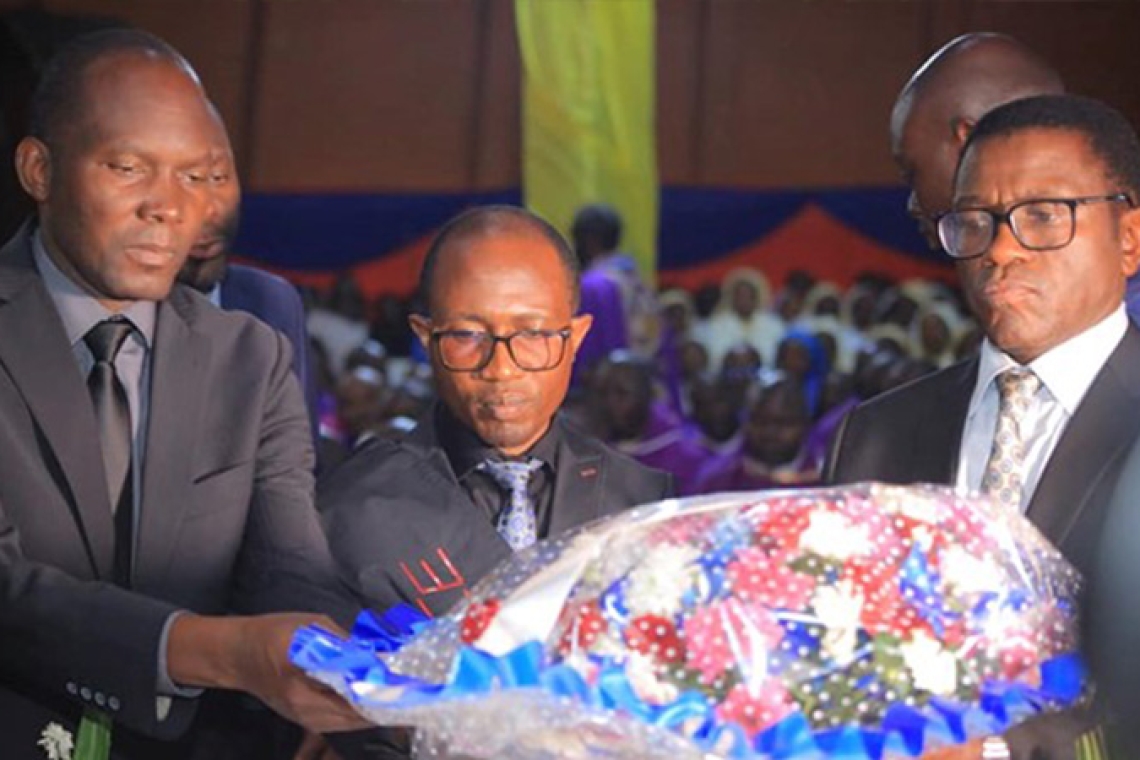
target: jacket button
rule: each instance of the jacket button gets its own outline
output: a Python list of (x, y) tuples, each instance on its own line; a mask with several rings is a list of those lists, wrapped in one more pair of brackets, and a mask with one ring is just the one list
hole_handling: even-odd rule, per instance
[(110, 696), (107, 700), (107, 705), (111, 711), (118, 711), (120, 708), (120, 700), (114, 696)]
[(84, 686), (80, 688), (80, 697), (86, 701), (90, 701), (92, 697), (92, 693), (89, 687)]
[(105, 705), (106, 701), (105, 695), (100, 692), (96, 692), (94, 698), (95, 703), (102, 708)]
[(69, 681), (66, 685), (66, 689), (67, 693), (73, 696), (77, 695), (78, 691), (77, 685), (73, 682)]

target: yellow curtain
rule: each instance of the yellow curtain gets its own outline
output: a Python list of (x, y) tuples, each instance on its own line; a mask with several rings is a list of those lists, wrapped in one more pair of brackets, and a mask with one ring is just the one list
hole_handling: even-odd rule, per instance
[(522, 166), (525, 205), (567, 232), (576, 209), (586, 202), (607, 202), (618, 208), (625, 222), (622, 249), (634, 256), (648, 282), (655, 282), (658, 187), (655, 132), (655, 0), (514, 0), (523, 69), (522, 108), (523, 133)]

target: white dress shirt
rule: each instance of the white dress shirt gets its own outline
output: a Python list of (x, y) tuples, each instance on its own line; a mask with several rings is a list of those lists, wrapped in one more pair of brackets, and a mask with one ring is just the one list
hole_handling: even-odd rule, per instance
[[(1125, 335), (1129, 322), (1123, 305), (1097, 324), (1042, 355), (1028, 365), (1042, 382), (1019, 426), (1025, 448), (1025, 468), (1020, 505), (1024, 512), (1029, 504), (1056, 444), (1095, 378)], [(969, 404), (959, 455), (956, 485), (960, 490), (979, 491), (993, 443), (999, 410), (999, 393), (995, 380), (1004, 371), (1022, 366), (986, 339), (981, 346), (977, 381)]]

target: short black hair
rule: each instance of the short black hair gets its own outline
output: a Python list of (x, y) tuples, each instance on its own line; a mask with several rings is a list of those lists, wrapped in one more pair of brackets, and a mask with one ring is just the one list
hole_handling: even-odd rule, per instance
[(186, 59), (173, 47), (156, 36), (141, 30), (129, 28), (111, 28), (80, 35), (63, 46), (46, 64), (33, 94), (30, 106), (29, 135), (38, 139), (50, 147), (57, 144), (66, 128), (81, 123), (84, 110), (87, 106), (85, 95), (86, 75), (91, 66), (102, 59), (116, 55), (133, 53), (163, 59), (183, 69), (197, 81), (197, 75)]
[(570, 288), (571, 308), (576, 313), (579, 303), (579, 262), (569, 244), (559, 231), (543, 218), (524, 208), (507, 205), (487, 205), (470, 209), (453, 218), (442, 227), (430, 244), (422, 265), (418, 286), (420, 308), (430, 313), (432, 300), (431, 296), (435, 275), (441, 256), (449, 245), (474, 237), (480, 237), (499, 232), (530, 232), (549, 242), (555, 250), (566, 273)]
[(1140, 201), (1140, 140), (1132, 126), (1122, 114), (1107, 104), (1091, 98), (1072, 95), (1046, 95), (1023, 99), (998, 107), (983, 117), (972, 132), (962, 151), (962, 157), (976, 145), (988, 139), (1007, 136), (1029, 129), (1053, 129), (1078, 133), (1085, 137), (1092, 151), (1100, 160), (1108, 177), (1119, 185), (1119, 190), (1128, 194), (1133, 205)]
[(583, 237), (592, 239), (605, 251), (611, 251), (616, 249), (620, 243), (623, 229), (623, 224), (620, 214), (613, 206), (602, 203), (585, 205), (578, 210), (572, 223), (571, 236), (577, 241)]

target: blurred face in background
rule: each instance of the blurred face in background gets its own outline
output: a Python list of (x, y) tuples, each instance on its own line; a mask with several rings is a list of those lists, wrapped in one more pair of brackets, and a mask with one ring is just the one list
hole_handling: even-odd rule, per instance
[(179, 276), (180, 281), (204, 293), (210, 293), (224, 278), (228, 264), (228, 257), (237, 234), (240, 222), (240, 187), (228, 139), (224, 145), (219, 146), (219, 153), (225, 157), (215, 168), (210, 178), (213, 200), (199, 237), (192, 248)]

